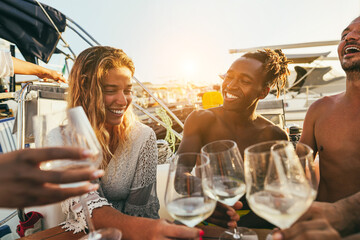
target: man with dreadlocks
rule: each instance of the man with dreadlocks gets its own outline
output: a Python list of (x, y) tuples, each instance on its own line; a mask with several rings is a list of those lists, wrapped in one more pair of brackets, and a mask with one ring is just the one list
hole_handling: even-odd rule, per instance
[[(279, 91), (284, 85), (289, 72), (288, 67), (289, 62), (281, 50), (275, 50), (265, 49), (252, 53), (247, 53), (232, 63), (226, 74), (222, 86), (222, 91), (224, 99), (224, 105), (219, 107), (203, 110), (198, 110), (191, 113), (186, 120), (183, 134), (183, 138), (178, 151), (179, 153), (188, 152), (200, 152), (201, 147), (213, 141), (226, 139), (235, 141), (242, 155), (245, 148), (251, 145), (265, 141), (274, 140), (288, 140), (287, 134), (281, 129), (266, 119), (256, 112), (256, 108), (259, 100), (265, 98), (268, 94), (271, 87), (275, 86), (279, 96)], [(217, 208), (216, 215), (208, 220), (214, 223), (224, 226), (236, 227), (235, 224), (239, 217), (232, 208), (223, 206)], [(243, 226), (254, 227), (270, 227), (270, 225), (251, 212), (240, 219), (239, 224)], [(241, 199), (244, 204), (243, 209), (248, 209), (245, 198)], [(242, 208), (239, 201), (233, 208)]]

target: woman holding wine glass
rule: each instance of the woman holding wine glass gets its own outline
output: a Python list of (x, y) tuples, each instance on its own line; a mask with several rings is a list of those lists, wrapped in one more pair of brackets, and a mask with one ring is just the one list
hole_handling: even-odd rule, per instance
[[(105, 170), (105, 175), (101, 179), (100, 183), (105, 197), (101, 197), (98, 192), (93, 192), (86, 197), (90, 215), (95, 228), (102, 228), (113, 227), (121, 230), (125, 239), (138, 239), (199, 238), (200, 229), (193, 229), (168, 223), (164, 220), (154, 220), (158, 217), (159, 204), (156, 193), (156, 174), (157, 160), (156, 137), (152, 129), (135, 120), (131, 109), (132, 93), (132, 84), (131, 80), (135, 69), (132, 60), (120, 49), (102, 46), (88, 48), (80, 53), (75, 62), (69, 77), (68, 108), (79, 106), (83, 107), (102, 149), (103, 157), (100, 167)], [(81, 220), (85, 217), (78, 198), (72, 198), (63, 203), (63, 211), (68, 214), (68, 218), (63, 228), (77, 232), (85, 230), (86, 226)]]

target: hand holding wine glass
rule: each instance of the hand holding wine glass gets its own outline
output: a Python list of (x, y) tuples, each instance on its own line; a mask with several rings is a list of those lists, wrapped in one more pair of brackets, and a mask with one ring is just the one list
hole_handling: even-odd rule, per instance
[[(204, 146), (201, 150), (201, 152), (209, 157), (211, 169), (211, 177), (206, 178), (204, 186), (205, 191), (216, 200), (227, 205), (232, 206), (245, 194), (246, 188), (244, 176), (244, 171), (242, 158), (235, 142), (230, 140), (221, 140), (219, 141), (212, 142)], [(256, 233), (249, 229), (241, 227), (235, 227), (233, 233), (229, 231), (225, 231), (220, 237), (220, 239), (239, 239), (246, 238), (257, 239)], [(208, 183), (207, 180), (212, 178)]]
[[(102, 149), (82, 107), (76, 107), (67, 110), (46, 115), (35, 116), (33, 120), (35, 140), (36, 147), (52, 147), (61, 146), (82, 148), (89, 153), (89, 157), (82, 160), (74, 161), (70, 159), (62, 159), (47, 161), (40, 164), (40, 169), (45, 170), (60, 171), (70, 169), (74, 170), (91, 167), (98, 168), (102, 160)], [(88, 240), (111, 239), (117, 240), (121, 238), (121, 232), (118, 230), (113, 228), (101, 229), (96, 231), (92, 223), (85, 196), (85, 194), (79, 198), (84, 212), (90, 233), (83, 238)], [(62, 184), (62, 187), (67, 188), (79, 187), (87, 183), (85, 182), (78, 182), (76, 183)]]

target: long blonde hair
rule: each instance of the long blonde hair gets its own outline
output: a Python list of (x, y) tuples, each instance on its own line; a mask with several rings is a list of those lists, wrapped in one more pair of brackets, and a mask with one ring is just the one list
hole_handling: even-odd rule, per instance
[(104, 82), (109, 70), (115, 68), (126, 67), (134, 74), (135, 68), (131, 59), (120, 49), (104, 46), (95, 46), (87, 49), (80, 53), (75, 62), (70, 73), (69, 80), (69, 86), (67, 99), (69, 109), (78, 106), (82, 106), (102, 147), (103, 153), (103, 160), (100, 168), (105, 169), (113, 154), (110, 149), (117, 149), (115, 147), (124, 142), (127, 138), (132, 124), (134, 123), (135, 119), (131, 106), (127, 110), (120, 125), (114, 126), (112, 130), (108, 131), (105, 126), (106, 120), (105, 105), (103, 99), (103, 88)]

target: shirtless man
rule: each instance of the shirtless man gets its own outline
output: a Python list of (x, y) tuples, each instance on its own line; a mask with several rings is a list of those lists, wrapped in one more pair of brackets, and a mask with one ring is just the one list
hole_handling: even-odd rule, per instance
[[(178, 152), (200, 152), (201, 147), (212, 141), (227, 139), (235, 141), (242, 155), (246, 147), (264, 141), (280, 139), (288, 139), (287, 134), (281, 129), (260, 115), (256, 113), (256, 108), (259, 100), (265, 98), (269, 92), (271, 86), (276, 85), (278, 92), (283, 86), (289, 71), (287, 67), (289, 61), (280, 50), (275, 50), (266, 49), (253, 53), (247, 53), (233, 63), (230, 67), (225, 76), (222, 86), (222, 91), (224, 98), (224, 104), (220, 107), (203, 110), (193, 111), (186, 120), (182, 140)], [(240, 219), (240, 224), (255, 227), (259, 224), (251, 225), (249, 218), (253, 214), (248, 214)], [(224, 225), (217, 221), (217, 224)], [(244, 209), (248, 208), (244, 205)]]
[(341, 35), (341, 40), (338, 47), (338, 53), (341, 64), (346, 74), (346, 91), (337, 95), (322, 98), (311, 105), (305, 118), (303, 130), (300, 142), (307, 144), (314, 150), (314, 155), (319, 152), (320, 172), (320, 180), (317, 199), (319, 201), (334, 202), (338, 200), (352, 195), (360, 190), (360, 16), (351, 22), (349, 26), (345, 28)]

